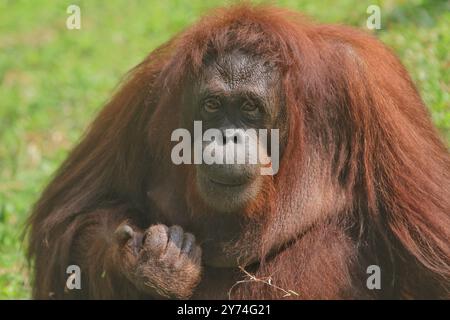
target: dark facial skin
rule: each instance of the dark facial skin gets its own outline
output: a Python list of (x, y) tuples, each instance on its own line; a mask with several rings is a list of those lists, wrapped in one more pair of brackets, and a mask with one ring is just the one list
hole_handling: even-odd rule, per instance
[[(226, 55), (208, 60), (201, 78), (189, 95), (189, 112), (195, 116), (193, 120), (202, 121), (203, 132), (211, 128), (221, 129), (224, 133), (226, 129), (278, 129), (282, 105), (280, 97), (279, 73), (274, 67), (258, 58), (238, 51), (235, 51)], [(245, 223), (243, 215), (243, 209), (257, 199), (264, 185), (264, 178), (261, 174), (259, 164), (249, 164), (246, 160), (245, 164), (203, 164), (195, 166), (195, 181), (198, 194), (213, 212), (202, 218), (203, 223), (194, 223), (193, 230), (202, 242), (203, 260), (207, 265), (223, 267), (229, 267), (255, 260), (257, 248), (248, 251), (249, 257), (238, 257), (224, 249), (241, 240)], [(222, 147), (227, 143), (235, 144), (235, 149), (244, 148), (248, 152), (248, 144), (259, 142), (244, 139), (238, 134), (221, 142)], [(207, 147), (210, 142), (203, 142), (203, 150)], [(268, 136), (270, 141), (270, 130), (268, 130)]]
[[(203, 76), (198, 86), (198, 93), (194, 99), (195, 118), (202, 121), (204, 131), (210, 128), (215, 128), (221, 130), (224, 136), (227, 129), (266, 129), (275, 128), (276, 117), (279, 112), (280, 106), (278, 96), (278, 76), (275, 70), (259, 59), (238, 51), (208, 61)], [(260, 165), (246, 163), (244, 164), (203, 164), (196, 167), (196, 182), (201, 196), (208, 205), (221, 212), (235, 212), (243, 208), (251, 201), (257, 197), (262, 186), (262, 177), (260, 173)], [(232, 143), (237, 151), (242, 147), (248, 152), (250, 144), (258, 142), (246, 140), (242, 134), (237, 133), (233, 136), (229, 136), (219, 144)], [(205, 142), (202, 148), (206, 148), (209, 142)]]

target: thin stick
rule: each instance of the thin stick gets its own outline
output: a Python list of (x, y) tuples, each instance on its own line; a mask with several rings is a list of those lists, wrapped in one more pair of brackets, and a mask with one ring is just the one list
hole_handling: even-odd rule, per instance
[(228, 297), (231, 301), (231, 294), (234, 287), (240, 284), (244, 283), (255, 282), (259, 282), (274, 288), (275, 289), (283, 292), (284, 293), (283, 298), (292, 296), (293, 295), (298, 296), (300, 295), (296, 292), (292, 290), (286, 290), (278, 286), (273, 284), (270, 276), (266, 278), (258, 278), (247, 271), (241, 266), (239, 266), (239, 268), (248, 278), (249, 279), (242, 280), (235, 282), (228, 292)]

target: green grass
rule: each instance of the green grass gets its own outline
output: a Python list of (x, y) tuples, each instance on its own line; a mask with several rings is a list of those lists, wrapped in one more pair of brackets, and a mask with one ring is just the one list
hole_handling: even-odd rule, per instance
[[(121, 0), (109, 1), (60, 1), (0, 0), (0, 298), (30, 298), (30, 285), (20, 237), (25, 219), (43, 187), (96, 113), (108, 98), (124, 73), (140, 61), (156, 46), (165, 41), (210, 8), (231, 2), (198, 0), (140, 1)], [(450, 6), (448, 1), (430, 0), (399, 1), (394, 0), (378, 1), (340, 0), (315, 1), (285, 0), (277, 4), (300, 10), (322, 22), (335, 22), (364, 27), (367, 19), (366, 9), (369, 4), (379, 4), (382, 10), (382, 29), (376, 34), (395, 50), (414, 78), (432, 114), (433, 119), (446, 141), (450, 142), (450, 60), (448, 51), (450, 47)], [(71, 3), (81, 6), (82, 30), (66, 30), (65, 23), (67, 16), (66, 9)]]

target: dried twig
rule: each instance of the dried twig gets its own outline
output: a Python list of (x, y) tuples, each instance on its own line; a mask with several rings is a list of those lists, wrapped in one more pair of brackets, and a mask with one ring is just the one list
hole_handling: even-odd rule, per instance
[(247, 279), (242, 280), (235, 282), (228, 292), (228, 298), (231, 299), (231, 294), (234, 287), (238, 285), (243, 283), (258, 282), (262, 283), (271, 287), (284, 293), (283, 298), (293, 296), (298, 296), (300, 295), (296, 292), (292, 290), (286, 290), (272, 283), (272, 279), (271, 276), (263, 278), (258, 278), (254, 275), (251, 274), (247, 271), (241, 266), (239, 266), (239, 268), (247, 277)]

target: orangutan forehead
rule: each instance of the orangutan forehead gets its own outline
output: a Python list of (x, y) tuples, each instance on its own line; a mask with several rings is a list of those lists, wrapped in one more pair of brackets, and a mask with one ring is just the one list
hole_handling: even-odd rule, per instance
[(275, 76), (276, 72), (274, 65), (258, 56), (243, 52), (239, 50), (234, 50), (234, 51), (223, 54), (219, 56), (210, 57), (205, 63), (206, 76), (210, 78), (213, 77), (220, 78), (225, 82), (233, 84), (252, 82), (258, 79), (266, 78), (270, 78), (271, 76)]
[(277, 87), (279, 76), (277, 68), (271, 63), (255, 55), (250, 54), (237, 50), (219, 56), (211, 57), (206, 61), (201, 79), (203, 83), (201, 85), (203, 88), (208, 87), (213, 90), (215, 89), (227, 91), (230, 90), (237, 90), (252, 91), (260, 94), (265, 95)]

